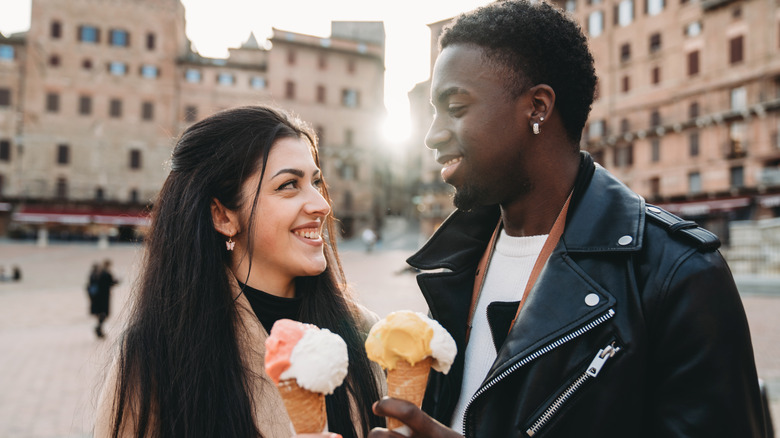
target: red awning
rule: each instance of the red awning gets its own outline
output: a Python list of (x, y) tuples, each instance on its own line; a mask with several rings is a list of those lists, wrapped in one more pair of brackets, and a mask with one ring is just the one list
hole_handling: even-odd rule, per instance
[(23, 207), (12, 214), (12, 220), (16, 222), (25, 223), (51, 223), (77, 225), (99, 224), (116, 225), (148, 226), (150, 222), (149, 216), (144, 212), (101, 211), (93, 210), (84, 210), (50, 209), (34, 207)]
[(739, 198), (720, 199), (662, 204), (658, 204), (658, 206), (670, 212), (684, 217), (697, 216), (702, 216), (714, 212), (721, 212), (732, 211), (749, 206), (751, 202), (751, 197), (737, 197)]

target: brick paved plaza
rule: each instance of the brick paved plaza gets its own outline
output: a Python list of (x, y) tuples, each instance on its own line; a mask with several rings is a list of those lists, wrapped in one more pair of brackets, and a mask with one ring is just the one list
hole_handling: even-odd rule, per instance
[[(51, 438), (90, 437), (94, 419), (94, 408), (104, 367), (121, 325), (123, 308), (138, 266), (141, 246), (124, 244), (102, 249), (93, 244), (52, 244), (46, 247), (2, 241), (0, 245), (0, 265), (8, 272), (12, 265), (20, 265), (24, 278), (18, 283), (0, 282), (0, 438)], [(406, 266), (404, 260), (410, 253), (408, 240), (403, 246), (388, 242), (367, 255), (356, 241), (342, 245), (342, 257), (347, 276), (361, 302), (382, 316), (398, 308), (425, 311), (425, 304), (417, 289), (413, 274), (399, 272)], [(772, 295), (747, 295), (743, 298), (750, 322), (760, 376), (770, 382), (775, 424), (780, 417), (780, 294)], [(107, 339), (98, 341), (93, 330), (95, 320), (88, 315), (88, 300), (84, 289), (89, 265), (106, 258), (113, 259), (115, 275), (122, 281), (112, 292), (112, 314), (106, 325)]]

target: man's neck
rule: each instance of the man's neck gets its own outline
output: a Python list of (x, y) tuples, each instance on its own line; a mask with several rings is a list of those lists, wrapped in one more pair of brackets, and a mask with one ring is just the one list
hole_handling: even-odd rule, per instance
[(579, 158), (576, 162), (570, 161), (566, 166), (559, 166), (556, 173), (547, 173), (555, 177), (547, 176), (545, 180), (535, 184), (533, 190), (524, 196), (509, 203), (502, 203), (500, 207), (503, 226), (509, 236), (527, 236), (548, 234), (573, 189), (579, 167)]

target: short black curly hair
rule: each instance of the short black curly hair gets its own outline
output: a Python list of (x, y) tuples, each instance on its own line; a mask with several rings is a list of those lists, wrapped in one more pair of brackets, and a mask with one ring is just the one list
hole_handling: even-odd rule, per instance
[(507, 71), (508, 75), (506, 86), (511, 96), (518, 97), (527, 89), (538, 84), (547, 84), (555, 91), (557, 108), (569, 138), (578, 144), (592, 104), (597, 81), (593, 58), (588, 48), (587, 40), (577, 23), (567, 17), (563, 11), (542, 0), (500, 0), (461, 15), (451, 24), (445, 27), (439, 40), (440, 50), (455, 44), (473, 44), (485, 49), (485, 60)]

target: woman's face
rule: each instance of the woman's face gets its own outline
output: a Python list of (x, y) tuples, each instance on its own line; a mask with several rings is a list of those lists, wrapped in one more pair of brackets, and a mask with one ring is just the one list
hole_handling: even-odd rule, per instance
[[(253, 223), (243, 228), (252, 227), (253, 248), (252, 263), (248, 284), (271, 294), (289, 296), (294, 292), (293, 283), (294, 277), (318, 275), (326, 269), (327, 264), (324, 254), (323, 227), (330, 208), (321, 191), (322, 181), (320, 171), (314, 161), (308, 141), (300, 138), (283, 138), (276, 141), (270, 150), (257, 202)], [(247, 225), (261, 172), (257, 170), (242, 186), (243, 205), (240, 212), (240, 222)], [(238, 265), (236, 272), (238, 280), (245, 281), (248, 267), (245, 256), (248, 233), (242, 231), (234, 252)]]

